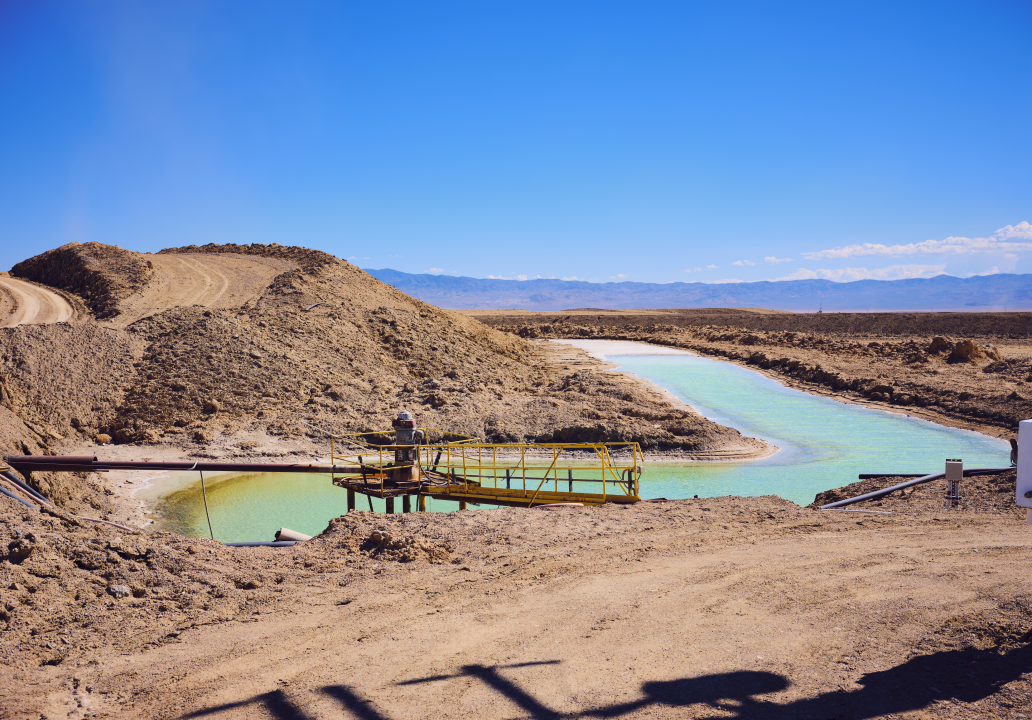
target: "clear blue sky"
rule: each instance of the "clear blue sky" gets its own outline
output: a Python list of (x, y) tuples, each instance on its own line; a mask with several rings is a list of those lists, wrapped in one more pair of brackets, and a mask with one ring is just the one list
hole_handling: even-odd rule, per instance
[(1032, 7), (1028, 0), (963, 2), (528, 2), (347, 2), (0, 0), (0, 268), (70, 241), (97, 241), (143, 251), (206, 242), (275, 242), (320, 248), (365, 267), (474, 276), (618, 278), (650, 282), (748, 280), (817, 276), (841, 279), (1032, 270), (1032, 209)]

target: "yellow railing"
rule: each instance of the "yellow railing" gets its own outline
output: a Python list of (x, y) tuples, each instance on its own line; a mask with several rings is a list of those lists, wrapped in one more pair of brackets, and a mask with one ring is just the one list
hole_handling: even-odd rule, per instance
[[(391, 470), (419, 466), (419, 475), (429, 494), (443, 486), (468, 492), (481, 492), (486, 489), (502, 490), (511, 495), (530, 496), (532, 504), (540, 492), (600, 495), (604, 502), (611, 489), (616, 494), (638, 497), (642, 457), (638, 443), (510, 443), (500, 444), (484, 443), (480, 439), (424, 428), (425, 440), (421, 445), (403, 445), (386, 444), (395, 434), (390, 431), (334, 436), (330, 439), (333, 465), (357, 464), (366, 481), (383, 488)], [(405, 457), (404, 462), (396, 462), (395, 457)]]

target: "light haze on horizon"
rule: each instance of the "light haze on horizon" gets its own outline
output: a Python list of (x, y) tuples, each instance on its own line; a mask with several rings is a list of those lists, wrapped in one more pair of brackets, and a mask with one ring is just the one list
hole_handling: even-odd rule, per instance
[(45, 0), (0, 3), (0, 269), (64, 243), (98, 241), (144, 252), (188, 244), (273, 242), (319, 248), (363, 267), (483, 277), (708, 282), (818, 277), (841, 280), (1032, 272), (1032, 50), (1032, 4), (1022, 0), (846, 4), (730, 2), (413, 3)]

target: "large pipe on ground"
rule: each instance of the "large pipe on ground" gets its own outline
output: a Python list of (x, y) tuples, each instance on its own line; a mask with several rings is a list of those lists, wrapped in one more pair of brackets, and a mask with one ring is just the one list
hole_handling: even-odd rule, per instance
[[(893, 492), (941, 478), (945, 476), (945, 472), (938, 472), (912, 479), (893, 486), (854, 497), (823, 505), (820, 509), (832, 509), (853, 504), (859, 502), (880, 498)], [(1008, 467), (1006, 468), (978, 468), (964, 469), (963, 473), (964, 477), (979, 475), (993, 475), (1013, 471), (1014, 468)]]
[(218, 472), (280, 472), (329, 474), (334, 473), (344, 473), (352, 474), (362, 472), (361, 466), (301, 464), (265, 464), (261, 463), (175, 462), (112, 461), (100, 460), (91, 456), (48, 456), (4, 455), (6, 462), (23, 474), (27, 472), (45, 471), (92, 472), (106, 470), (164, 470)]

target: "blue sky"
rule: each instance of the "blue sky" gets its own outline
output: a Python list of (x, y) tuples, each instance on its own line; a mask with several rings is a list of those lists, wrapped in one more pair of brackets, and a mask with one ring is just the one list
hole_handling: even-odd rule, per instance
[(715, 281), (818, 277), (841, 280), (1032, 271), (1032, 5), (1027, 0), (967, 2), (765, 3), (739, 2), (346, 2), (6, 0), (0, 12), (0, 268), (67, 242), (99, 241), (141, 251), (206, 242), (275, 242), (320, 248), (364, 267), (485, 277), (571, 277), (602, 281)]

